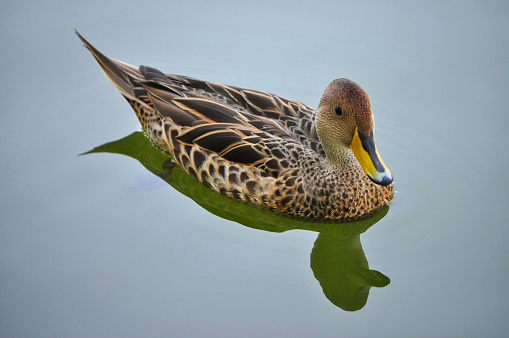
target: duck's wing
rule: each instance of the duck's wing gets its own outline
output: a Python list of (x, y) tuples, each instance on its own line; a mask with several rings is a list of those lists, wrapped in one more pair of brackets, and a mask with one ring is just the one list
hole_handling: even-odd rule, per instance
[(285, 169), (298, 167), (299, 157), (306, 152), (310, 158), (325, 156), (314, 127), (314, 110), (302, 104), (264, 92), (223, 85), (218, 83), (169, 74), (156, 74), (157, 70), (146, 67), (140, 67), (141, 71), (151, 83), (144, 83), (145, 90), (160, 114), (181, 125), (187, 125), (180, 132), (171, 134), (173, 144), (180, 143), (205, 150), (214, 153), (231, 162), (239, 163), (245, 166), (257, 166), (275, 178)]
[[(283, 140), (290, 142), (296, 142), (317, 152), (321, 153), (321, 148), (316, 132), (314, 120), (316, 111), (304, 104), (261, 91), (225, 85), (219, 83), (170, 74), (163, 74), (166, 78), (159, 78), (159, 84), (173, 87), (177, 85), (183, 96), (182, 98), (173, 98), (170, 103), (177, 104), (181, 111), (186, 111), (192, 115), (191, 130), (186, 131), (187, 139), (192, 135), (194, 139), (202, 140), (205, 145), (207, 138), (203, 136), (203, 132), (214, 134), (214, 138), (210, 140), (211, 144), (216, 140), (230, 133), (234, 129), (244, 133), (243, 142), (262, 144), (275, 143), (268, 141)], [(145, 67), (141, 67), (143, 73), (148, 77)], [(165, 115), (172, 118), (175, 112)], [(219, 125), (222, 123), (231, 123), (231, 125)]]
[(156, 112), (165, 127), (168, 139), (175, 149), (179, 148), (190, 155), (190, 148), (194, 148), (193, 155), (199, 149), (216, 154), (229, 161), (244, 165), (262, 167), (274, 176), (297, 160), (298, 153), (312, 152), (314, 156), (324, 156), (314, 125), (315, 111), (304, 104), (261, 91), (225, 85), (184, 76), (163, 73), (156, 69), (145, 66), (138, 68), (117, 60), (111, 59), (100, 52), (77, 33), (87, 48), (91, 51), (105, 74), (137, 111), (145, 109)]
[[(231, 123), (249, 124), (265, 132), (282, 137), (296, 137), (301, 139), (302, 137), (319, 142), (314, 125), (315, 110), (305, 104), (262, 91), (226, 85), (210, 81), (172, 74), (163, 74), (159, 70), (141, 65), (140, 70), (146, 80), (153, 84), (145, 82), (142, 84), (149, 94), (152, 103), (158, 104), (159, 99), (167, 103), (172, 103), (170, 107), (157, 106), (158, 111), (163, 115), (170, 118), (177, 123)], [(176, 121), (175, 119), (183, 111), (188, 112), (186, 121)], [(175, 111), (176, 105), (180, 112)]]

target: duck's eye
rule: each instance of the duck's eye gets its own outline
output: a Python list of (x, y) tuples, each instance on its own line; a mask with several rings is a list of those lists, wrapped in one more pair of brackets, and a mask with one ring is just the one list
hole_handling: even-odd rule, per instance
[(343, 114), (341, 108), (338, 106), (336, 106), (335, 109), (335, 113), (339, 116), (341, 116)]

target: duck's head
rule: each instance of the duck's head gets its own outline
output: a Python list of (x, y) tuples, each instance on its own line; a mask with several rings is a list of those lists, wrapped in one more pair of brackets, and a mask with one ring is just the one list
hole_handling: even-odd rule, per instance
[(389, 185), (393, 179), (392, 175), (380, 157), (374, 142), (374, 120), (368, 95), (358, 84), (350, 80), (342, 78), (332, 81), (326, 89), (320, 101), (317, 111), (316, 126), (318, 135), (326, 153), (329, 162), (340, 165), (349, 158), (349, 149), (351, 151), (369, 178), (375, 183), (385, 186)]

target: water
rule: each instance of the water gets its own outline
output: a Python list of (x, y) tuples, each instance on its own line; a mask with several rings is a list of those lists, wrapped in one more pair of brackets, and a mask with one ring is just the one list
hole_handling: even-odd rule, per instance
[[(504, 170), (509, 164), (507, 130), (509, 67), (509, 8), (505, 4), (466, 2), (437, 2), (426, 4), (327, 4), (291, 2), (239, 4), (202, 2), (137, 4), (90, 1), (83, 3), (51, 1), (0, 5), (3, 75), (0, 80), (4, 91), (1, 140), (0, 217), (0, 334), (7, 336), (374, 336), (502, 336), (509, 331), (505, 315), (509, 309), (506, 212), (509, 183)], [(106, 79), (73, 33), (75, 27), (105, 54), (133, 64), (148, 64), (164, 71), (269, 91), (316, 106), (325, 87), (335, 77), (348, 77), (361, 84), (371, 97), (375, 114), (377, 147), (395, 177), (396, 196), (384, 218), (361, 234), (340, 243), (314, 229), (293, 228), (281, 233), (244, 225), (215, 216), (153, 174), (132, 157), (110, 154), (77, 155), (140, 130), (133, 112)], [(327, 298), (314, 262), (317, 248), (339, 270), (358, 260), (350, 279), (357, 286), (364, 257), (370, 269), (390, 278), (390, 285), (371, 288), (365, 305), (355, 311), (346, 311)]]

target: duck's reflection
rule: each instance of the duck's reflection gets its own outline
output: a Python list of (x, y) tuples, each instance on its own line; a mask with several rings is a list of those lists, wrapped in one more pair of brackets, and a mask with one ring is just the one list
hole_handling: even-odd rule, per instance
[(369, 269), (367, 260), (361, 245), (360, 234), (346, 236), (342, 234), (330, 233), (320, 233), (314, 244), (314, 247), (311, 253), (311, 267), (314, 273), (315, 278), (319, 281), (325, 295), (332, 303), (341, 308), (348, 311), (355, 311), (363, 308), (367, 301), (369, 291), (372, 286), (381, 287), (387, 286), (390, 282), (388, 277), (377, 271)]
[(192, 199), (207, 210), (223, 218), (231, 220), (252, 228), (273, 232), (281, 232), (297, 229), (314, 231), (319, 233), (311, 253), (311, 267), (316, 278), (319, 282), (326, 297), (335, 305), (347, 311), (355, 311), (363, 308), (366, 303), (371, 287), (383, 287), (389, 284), (389, 278), (378, 271), (370, 270), (360, 240), (360, 235), (386, 215), (389, 206), (380, 209), (368, 216), (354, 222), (344, 223), (329, 223), (307, 222), (280, 216), (230, 199), (207, 188), (191, 177), (175, 165), (169, 157), (163, 154), (140, 132), (136, 132), (124, 138), (95, 148), (88, 153), (106, 152), (123, 154), (139, 160), (147, 169), (167, 182), (179, 191)]

